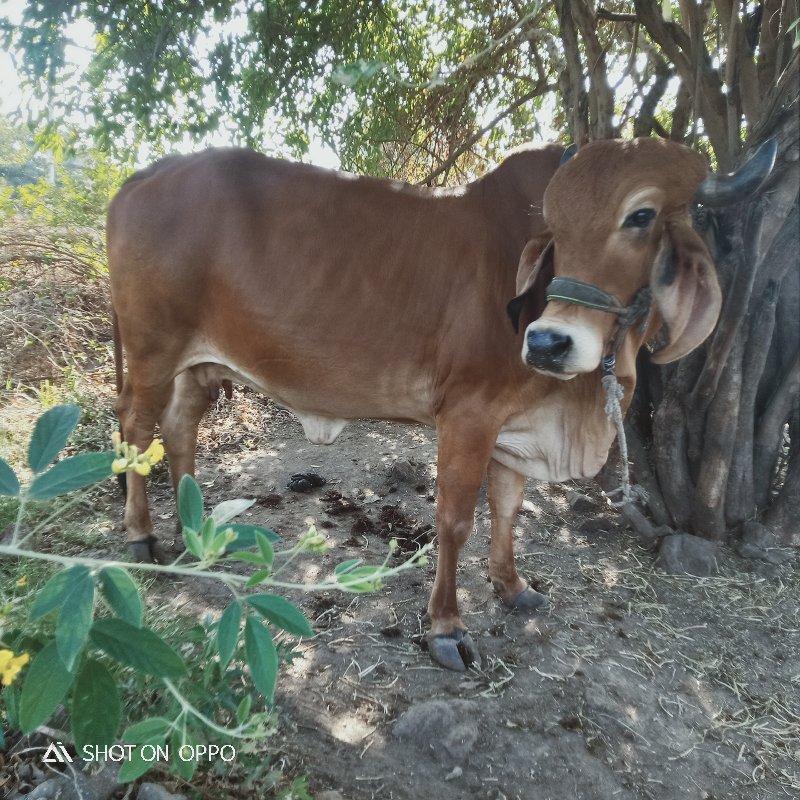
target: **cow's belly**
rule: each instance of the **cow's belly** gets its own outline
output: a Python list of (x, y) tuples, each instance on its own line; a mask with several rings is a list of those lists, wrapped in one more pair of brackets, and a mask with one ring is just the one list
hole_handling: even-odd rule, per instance
[(422, 381), (416, 388), (407, 381), (395, 387), (391, 379), (378, 377), (361, 386), (348, 385), (348, 398), (327, 384), (324, 376), (312, 371), (306, 385), (286, 385), (265, 375), (244, 369), (230, 359), (215, 352), (206, 351), (193, 353), (183, 364), (181, 370), (191, 369), (200, 384), (209, 387), (218, 386), (223, 379), (244, 385), (269, 397), (282, 407), (293, 413), (302, 426), (306, 437), (312, 444), (333, 444), (349, 421), (356, 419), (391, 419), (432, 424), (426, 401), (428, 393)]
[(513, 470), (530, 478), (553, 482), (594, 477), (605, 463), (616, 432), (599, 405), (597, 409), (572, 410), (568, 402), (562, 405), (555, 403), (544, 404), (533, 411), (511, 417), (498, 436), (493, 454), (494, 459)]

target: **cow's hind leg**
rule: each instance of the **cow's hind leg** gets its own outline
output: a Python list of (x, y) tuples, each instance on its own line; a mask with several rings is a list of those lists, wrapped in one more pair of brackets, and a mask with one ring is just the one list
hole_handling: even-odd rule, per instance
[(172, 482), (177, 499), (178, 488), (181, 478), (185, 475), (194, 476), (197, 439), (199, 424), (203, 415), (212, 401), (216, 399), (219, 389), (219, 384), (211, 385), (201, 382), (193, 369), (189, 369), (176, 376), (171, 397), (159, 423), (169, 464)]
[(510, 607), (525, 610), (532, 610), (547, 605), (547, 596), (532, 589), (517, 573), (514, 560), (513, 527), (522, 502), (525, 477), (501, 464), (493, 459), (488, 466), (488, 497), (491, 514), (491, 545), (489, 563), (489, 574), (494, 587), (505, 604)]
[[(156, 423), (169, 399), (172, 381), (143, 387), (129, 375), (122, 392), (117, 401), (117, 412), (123, 436), (128, 443), (137, 446), (141, 452), (148, 447), (153, 440)], [(152, 546), (155, 541), (146, 492), (145, 478), (133, 472), (127, 474), (127, 490), (124, 519), (129, 551), (135, 561), (154, 561)]]

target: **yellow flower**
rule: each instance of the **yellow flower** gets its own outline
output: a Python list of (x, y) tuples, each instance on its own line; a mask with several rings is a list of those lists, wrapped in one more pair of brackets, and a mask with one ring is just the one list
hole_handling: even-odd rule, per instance
[(116, 474), (133, 471), (142, 476), (148, 475), (153, 465), (159, 462), (163, 459), (165, 452), (163, 445), (160, 440), (154, 439), (146, 450), (140, 454), (138, 447), (122, 441), (120, 432), (114, 432), (111, 437), (117, 457), (112, 463), (112, 472)]
[(164, 447), (160, 440), (154, 439), (153, 441), (143, 454), (143, 457), (147, 459), (151, 465), (153, 465), (159, 462), (163, 459), (165, 452)]
[(115, 474), (119, 474), (126, 471), (128, 464), (128, 460), (125, 458), (116, 458), (112, 463), (112, 472)]
[(28, 581), (27, 576), (23, 575), (17, 580), (16, 585), (17, 588), (23, 588), (27, 585)]
[(0, 682), (6, 686), (12, 683), (22, 669), (28, 662), (30, 658), (29, 654), (23, 653), (18, 656), (14, 656), (13, 651), (5, 649), (0, 650)]

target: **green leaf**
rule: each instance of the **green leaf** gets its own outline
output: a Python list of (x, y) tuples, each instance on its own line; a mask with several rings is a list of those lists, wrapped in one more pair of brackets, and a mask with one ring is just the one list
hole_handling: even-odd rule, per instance
[(92, 623), (94, 598), (94, 581), (88, 572), (74, 580), (71, 590), (66, 594), (59, 615), (55, 636), (59, 655), (68, 670), (72, 670), (76, 660), (83, 647), (86, 640)]
[(272, 571), (268, 569), (263, 569), (254, 573), (245, 584), (246, 588), (250, 588), (261, 583), (270, 577)]
[(38, 500), (48, 499), (78, 489), (82, 488), (102, 480), (112, 474), (111, 466), (115, 456), (113, 451), (97, 453), (85, 453), (66, 458), (57, 463), (46, 472), (37, 476), (31, 484), (28, 493), (30, 498)]
[(13, 470), (4, 459), (0, 458), (0, 496), (6, 496), (15, 497), (19, 495), (20, 491), (20, 484)]
[(248, 563), (259, 565), (263, 565), (264, 563), (263, 556), (259, 553), (252, 553), (248, 551), (238, 551), (229, 554), (229, 559), (238, 560)]
[(9, 686), (4, 688), (2, 695), (3, 700), (5, 704), (6, 714), (6, 720), (10, 729), (20, 728), (19, 717), (19, 699), (20, 693), (16, 686)]
[(89, 569), (81, 565), (77, 565), (57, 573), (52, 577), (38, 593), (33, 603), (30, 613), (30, 620), (34, 621), (62, 605), (67, 596), (77, 584), (90, 575)]
[(380, 588), (382, 584), (381, 578), (377, 576), (377, 568), (373, 566), (364, 566), (362, 567), (352, 567), (345, 572), (341, 572), (336, 575), (337, 582), (340, 586), (345, 587), (350, 591), (361, 593), (374, 591)]
[(106, 567), (99, 573), (100, 585), (100, 590), (107, 603), (117, 616), (135, 627), (141, 627), (143, 615), (143, 604), (136, 584), (126, 570), (118, 567)]
[[(133, 749), (129, 758), (123, 762), (119, 771), (118, 780), (121, 783), (129, 783), (139, 778), (151, 769), (158, 762), (144, 760), (141, 753), (141, 746)], [(145, 741), (141, 745), (163, 746), (166, 740), (163, 736), (162, 738)]]
[(245, 550), (257, 546), (256, 533), (260, 532), (273, 544), (281, 541), (281, 537), (277, 535), (274, 531), (261, 527), (244, 524), (232, 524), (224, 526), (237, 533), (237, 538), (229, 544), (227, 550)]
[(28, 462), (31, 469), (34, 473), (38, 473), (45, 469), (53, 460), (66, 443), (69, 437), (76, 426), (80, 416), (80, 411), (77, 405), (73, 404), (54, 406), (40, 416), (35, 425), (28, 449)]
[(255, 499), (249, 499), (237, 498), (224, 501), (215, 506), (210, 515), (215, 521), (218, 526), (223, 526), (232, 519), (255, 504)]
[(181, 478), (178, 491), (178, 508), (181, 521), (183, 525), (195, 531), (199, 531), (203, 523), (203, 499), (201, 491), (197, 483), (193, 477), (187, 474)]
[(245, 653), (253, 684), (260, 693), (264, 695), (269, 703), (273, 701), (278, 665), (278, 658), (276, 649), (271, 635), (262, 623), (255, 618), (248, 616), (245, 623)]
[(340, 575), (349, 572), (362, 563), (363, 559), (352, 559), (346, 561), (339, 564), (335, 567), (334, 572), (336, 575)]
[(238, 705), (236, 712), (236, 718), (239, 725), (242, 725), (248, 719), (252, 703), (252, 695), (247, 694)]
[(256, 531), (256, 539), (265, 564), (270, 565), (272, 564), (274, 558), (274, 554), (272, 546), (267, 537), (259, 531)]
[(199, 536), (196, 531), (184, 525), (182, 533), (183, 539), (186, 546), (190, 553), (199, 559), (203, 557), (203, 547)]
[(74, 677), (64, 664), (59, 655), (56, 640), (51, 640), (35, 657), (29, 666), (20, 698), (19, 710), (20, 726), (23, 732), (28, 734), (47, 721), (66, 695)]
[(123, 741), (128, 744), (137, 744), (148, 743), (156, 741), (164, 742), (171, 727), (170, 721), (162, 717), (151, 717), (129, 726), (123, 734)]
[(284, 598), (273, 594), (259, 594), (248, 596), (246, 599), (249, 605), (255, 609), (261, 615), (280, 628), (294, 635), (308, 637), (313, 636), (314, 632), (305, 616), (297, 607)]
[(227, 668), (235, 650), (239, 637), (239, 631), (242, 613), (242, 607), (238, 601), (234, 601), (224, 611), (217, 626), (216, 643), (220, 658), (221, 667), (223, 671)]
[(197, 759), (191, 758), (185, 760), (180, 758), (179, 754), (182, 747), (186, 745), (194, 748), (198, 743), (197, 738), (185, 727), (181, 727), (175, 730), (170, 740), (170, 750), (173, 755), (171, 759), (171, 767), (173, 771), (185, 780), (190, 780), (196, 771), (199, 763)]
[(154, 632), (147, 628), (136, 627), (120, 619), (103, 619), (95, 622), (90, 631), (90, 636), (94, 644), (116, 660), (150, 675), (168, 678), (178, 678), (187, 675), (186, 667), (180, 656)]
[(86, 661), (78, 674), (72, 694), (71, 710), (72, 730), (75, 739), (76, 749), (80, 752), (85, 745), (105, 746), (113, 744), (122, 715), (122, 708), (116, 683), (110, 672), (101, 662), (91, 659)]
[(215, 521), (212, 517), (208, 517), (204, 522), (200, 533), (200, 537), (202, 544), (204, 553), (209, 550), (217, 531), (217, 526)]

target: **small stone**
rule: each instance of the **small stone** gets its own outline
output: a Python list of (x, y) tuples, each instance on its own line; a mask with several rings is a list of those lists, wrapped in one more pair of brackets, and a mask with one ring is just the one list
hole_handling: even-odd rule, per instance
[(411, 740), (422, 749), (432, 751), (435, 757), (442, 762), (450, 760), (463, 761), (472, 752), (478, 739), (479, 731), (477, 720), (477, 704), (471, 701), (456, 699), (450, 700), (431, 700), (414, 705), (401, 715), (395, 723), (393, 729), (393, 737)]
[(737, 546), (736, 551), (741, 558), (756, 559), (767, 559), (767, 551), (763, 548), (755, 544), (750, 543), (746, 541), (742, 541)]
[(777, 543), (777, 538), (772, 530), (761, 524), (753, 520), (743, 523), (741, 534), (740, 541), (763, 549), (770, 547), (774, 547)]
[(718, 556), (720, 551), (716, 544), (706, 539), (683, 533), (679, 533), (665, 537), (662, 541), (657, 562), (667, 572), (671, 574), (688, 574), (698, 576), (707, 576), (719, 574)]
[(70, 800), (77, 797), (75, 792), (70, 793), (67, 781), (63, 778), (50, 778), (37, 786), (29, 793), (25, 795), (20, 795), (16, 794), (12, 796), (12, 800), (23, 797), (27, 800)]
[(327, 790), (322, 792), (316, 793), (316, 800), (345, 800), (344, 796), (338, 791), (334, 790)]
[(137, 800), (185, 800), (185, 796), (180, 794), (175, 794), (171, 793), (162, 786), (154, 783), (143, 783), (140, 787), (137, 796)]
[(444, 780), (447, 782), (448, 781), (454, 780), (462, 776), (463, 772), (462, 767), (456, 766), (445, 776)]
[(417, 487), (426, 483), (428, 477), (425, 465), (415, 461), (407, 459), (398, 459), (393, 463), (389, 469), (389, 474), (391, 478), (401, 483)]
[(587, 495), (574, 491), (569, 491), (567, 494), (567, 501), (571, 509), (578, 513), (584, 513), (596, 510), (597, 509), (597, 505), (595, 501)]
[(86, 774), (86, 779), (96, 800), (106, 800), (122, 785), (119, 781), (120, 763), (106, 762), (101, 768), (92, 774)]

